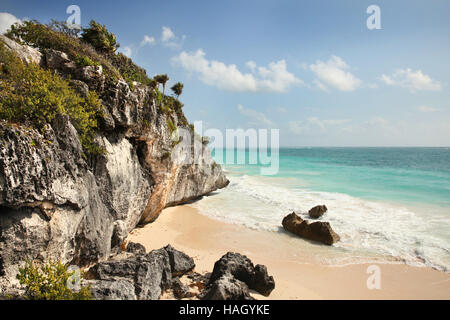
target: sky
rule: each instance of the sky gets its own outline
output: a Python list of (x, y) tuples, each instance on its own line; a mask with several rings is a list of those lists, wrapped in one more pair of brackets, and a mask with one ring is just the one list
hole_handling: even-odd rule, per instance
[[(190, 122), (203, 121), (203, 128), (232, 129), (280, 129), (280, 146), (450, 146), (450, 0), (417, 1), (413, 0), (381, 1), (350, 0), (288, 1), (247, 0), (207, 1), (38, 1), (2, 0), (0, 6), (0, 33), (16, 20), (35, 19), (45, 23), (51, 19), (66, 20), (70, 15), (65, 12), (69, 5), (79, 5), (83, 27), (93, 19), (105, 25), (115, 34), (121, 46), (119, 50), (129, 56), (151, 76), (165, 72), (170, 76), (169, 86), (180, 80), (185, 86), (180, 98), (185, 105), (184, 112)], [(378, 20), (372, 20), (374, 12), (366, 10), (372, 5), (377, 5), (380, 13)], [(380, 28), (368, 29), (367, 19), (372, 23), (379, 22)]]

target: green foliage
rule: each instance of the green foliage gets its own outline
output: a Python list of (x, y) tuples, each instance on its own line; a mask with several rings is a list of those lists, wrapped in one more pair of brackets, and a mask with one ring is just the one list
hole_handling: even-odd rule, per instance
[(115, 81), (121, 76), (117, 70), (106, 57), (96, 51), (90, 44), (83, 41), (79, 38), (68, 36), (65, 32), (53, 29), (51, 26), (42, 24), (37, 21), (24, 21), (23, 23), (13, 25), (9, 31), (5, 35), (16, 42), (25, 44), (41, 49), (39, 50), (51, 49), (65, 52), (71, 59), (76, 60), (77, 56), (88, 57), (91, 61), (97, 65), (102, 65), (108, 81)]
[(127, 83), (130, 84), (134, 81), (140, 82), (145, 85), (150, 85), (153, 89), (156, 83), (151, 79), (147, 76), (146, 71), (142, 68), (138, 66), (129, 58), (121, 53), (119, 53), (110, 57), (113, 65), (115, 66), (122, 76)]
[(81, 29), (77, 28), (70, 28), (67, 23), (66, 21), (59, 21), (52, 19), (51, 18), (51, 22), (47, 25), (54, 30), (65, 34), (68, 36), (72, 37), (77, 38), (79, 33), (81, 32)]
[(178, 98), (182, 93), (184, 85), (180, 82), (177, 82), (176, 84), (171, 87), (171, 89), (177, 97)]
[(154, 79), (157, 83), (162, 84), (163, 88), (163, 94), (164, 96), (165, 86), (169, 78), (167, 74), (161, 74), (159, 75), (154, 76)]
[(32, 262), (27, 261), (24, 268), (19, 268), (19, 272), (16, 277), (19, 280), (20, 284), (25, 286), (26, 293), (25, 298), (33, 300), (91, 300), (92, 296), (91, 287), (82, 287), (79, 292), (73, 292), (68, 286), (68, 282), (74, 274), (74, 271), (70, 272), (65, 265), (60, 262), (50, 262), (39, 267), (35, 266)]
[(177, 130), (177, 129), (176, 125), (175, 125), (170, 117), (167, 117), (166, 122), (171, 134)]
[(0, 119), (4, 119), (10, 122), (29, 123), (40, 129), (53, 120), (58, 114), (67, 115), (78, 132), (82, 145), (89, 154), (98, 154), (103, 151), (94, 143), (97, 129), (97, 119), (102, 116), (102, 107), (96, 93), (90, 91), (84, 99), (69, 86), (69, 81), (63, 79), (49, 70), (45, 70), (33, 63), (26, 65), (18, 58), (5, 48), (4, 44), (0, 41), (0, 63), (2, 67), (0, 74)]
[(98, 66), (99, 64), (99, 63), (92, 60), (87, 56), (81, 55), (76, 55), (75, 60), (75, 62), (79, 65), (83, 67), (90, 66)]
[(84, 41), (90, 44), (97, 50), (100, 52), (108, 54), (114, 54), (116, 50), (120, 45), (116, 41), (116, 36), (112, 33), (107, 30), (106, 26), (100, 24), (93, 20), (91, 20), (88, 28), (83, 28), (83, 31), (81, 37)]

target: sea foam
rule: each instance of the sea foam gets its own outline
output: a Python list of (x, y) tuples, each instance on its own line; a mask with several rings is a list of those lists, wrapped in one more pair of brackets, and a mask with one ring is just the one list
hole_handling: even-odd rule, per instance
[(450, 230), (450, 224), (447, 218), (438, 214), (432, 214), (432, 219), (423, 212), (391, 203), (366, 200), (340, 193), (310, 191), (306, 185), (300, 187), (297, 179), (274, 177), (276, 178), (233, 174), (229, 177), (231, 182), (229, 186), (194, 204), (202, 213), (222, 221), (242, 225), (253, 229), (280, 232), (282, 218), (293, 210), (307, 219), (307, 211), (312, 207), (319, 204), (326, 204), (329, 210), (320, 220), (329, 221), (334, 229), (342, 238), (334, 247), (344, 250), (347, 254), (357, 256), (363, 251), (368, 254), (384, 255), (395, 258), (415, 266), (430, 266), (448, 272), (450, 268), (450, 254), (448, 236), (445, 231), (440, 236), (436, 231), (437, 226), (442, 230)]

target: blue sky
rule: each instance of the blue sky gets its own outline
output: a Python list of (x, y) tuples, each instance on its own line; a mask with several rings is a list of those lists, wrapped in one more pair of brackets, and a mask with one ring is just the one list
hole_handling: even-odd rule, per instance
[[(185, 86), (181, 99), (185, 105), (185, 113), (190, 121), (202, 120), (207, 128), (279, 128), (281, 146), (450, 146), (450, 36), (450, 1), (267, 1), (263, 0), (229, 1), (44, 1), (2, 1), (0, 12), (9, 13), (18, 19), (31, 18), (47, 23), (50, 19), (67, 20), (66, 8), (73, 3), (81, 8), (81, 21), (84, 26), (92, 19), (99, 21), (116, 34), (122, 51), (127, 53), (152, 76), (159, 73), (168, 73), (172, 83), (180, 80)], [(366, 25), (368, 5), (377, 4), (381, 11), (381, 30), (369, 30)], [(4, 26), (10, 16), (0, 13), (0, 29)]]

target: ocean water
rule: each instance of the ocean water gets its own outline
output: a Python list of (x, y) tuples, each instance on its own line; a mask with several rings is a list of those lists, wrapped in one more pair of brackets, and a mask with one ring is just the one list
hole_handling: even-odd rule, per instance
[[(282, 233), (281, 222), (283, 217), (294, 210), (302, 216), (307, 217), (307, 211), (315, 205), (326, 204), (329, 210), (320, 220), (329, 221), (334, 229), (341, 237), (341, 241), (328, 250), (344, 252), (347, 258), (342, 260), (348, 263), (348, 257), (355, 256), (354, 263), (361, 262), (361, 257), (384, 256), (388, 260), (395, 259), (416, 266), (429, 266), (448, 272), (450, 271), (450, 148), (288, 148), (279, 150), (279, 169), (277, 175), (261, 176), (261, 164), (248, 164), (249, 158), (257, 151), (241, 150), (235, 152), (247, 158), (247, 164), (225, 164), (223, 166), (231, 183), (227, 188), (218, 191), (194, 204), (202, 213), (227, 222), (239, 224), (254, 229)], [(223, 163), (225, 158), (221, 159), (216, 154), (216, 161)]]

